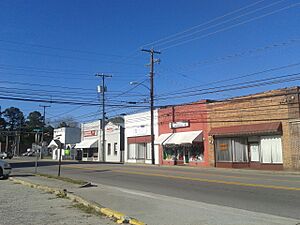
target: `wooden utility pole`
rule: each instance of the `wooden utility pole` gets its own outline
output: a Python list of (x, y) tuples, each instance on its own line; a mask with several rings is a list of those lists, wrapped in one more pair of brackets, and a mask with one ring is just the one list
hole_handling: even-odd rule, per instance
[[(102, 161), (104, 162), (106, 161), (105, 156), (106, 156), (105, 145), (106, 147), (105, 138), (105, 118), (106, 114), (105, 109), (105, 92), (107, 91), (107, 87), (105, 85), (105, 78), (110, 78), (113, 76), (111, 75), (103, 74), (103, 73), (101, 74), (96, 74), (97, 77), (101, 77), (102, 79), (102, 85), (99, 86), (98, 91), (100, 93), (102, 93), (102, 119), (101, 123), (102, 135)], [(100, 128), (99, 131), (100, 133)]]
[(155, 159), (154, 142), (154, 63), (156, 63), (160, 61), (158, 60), (154, 60), (154, 54), (161, 54), (161, 52), (157, 51), (156, 51), (153, 49), (142, 49), (143, 52), (146, 52), (150, 53), (150, 102), (151, 120), (151, 148), (152, 162), (153, 166), (155, 163)]

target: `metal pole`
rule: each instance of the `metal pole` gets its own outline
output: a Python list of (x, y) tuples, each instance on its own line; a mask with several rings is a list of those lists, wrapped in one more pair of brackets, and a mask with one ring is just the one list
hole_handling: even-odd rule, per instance
[[(38, 164), (38, 160), (39, 154), (36, 153), (35, 167), (35, 173), (37, 173)], [(37, 144), (38, 140), (37, 142), (38, 131), (37, 131), (35, 136), (36, 142)]]
[[(46, 112), (46, 108), (51, 106), (44, 105), (40, 105), (38, 106), (43, 107), (43, 121), (42, 130), (41, 145), (43, 150), (44, 135), (45, 120)], [(42, 158), (42, 149), (40, 152), (40, 158)]]
[(58, 176), (60, 176), (61, 172), (61, 161), (62, 147), (62, 143), (60, 143), (59, 157), (59, 165), (58, 172)]

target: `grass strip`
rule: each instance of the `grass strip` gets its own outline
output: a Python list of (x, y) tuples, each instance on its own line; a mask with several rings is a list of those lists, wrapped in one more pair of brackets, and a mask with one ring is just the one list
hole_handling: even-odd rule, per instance
[(38, 173), (35, 175), (48, 178), (53, 179), (61, 180), (62, 181), (71, 183), (79, 185), (82, 185), (87, 183), (86, 181), (74, 179), (67, 177), (63, 177), (47, 174)]
[(99, 217), (99, 215), (102, 216), (102, 213), (98, 212), (96, 209), (91, 206), (87, 206), (81, 203), (77, 203), (71, 206), (75, 208), (76, 208), (88, 214), (98, 215)]

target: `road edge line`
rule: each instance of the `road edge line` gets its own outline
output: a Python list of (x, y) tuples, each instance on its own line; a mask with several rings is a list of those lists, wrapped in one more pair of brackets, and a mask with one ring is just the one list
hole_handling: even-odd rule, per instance
[(57, 194), (62, 194), (70, 200), (74, 202), (82, 204), (88, 207), (91, 207), (102, 214), (110, 218), (114, 218), (116, 222), (116, 223), (120, 224), (125, 223), (133, 225), (145, 225), (147, 224), (134, 218), (129, 217), (122, 213), (109, 208), (103, 207), (102, 207), (83, 198), (77, 195), (55, 188), (33, 183), (12, 177), (10, 177), (10, 180), (16, 183), (33, 188), (54, 194), (59, 195)]

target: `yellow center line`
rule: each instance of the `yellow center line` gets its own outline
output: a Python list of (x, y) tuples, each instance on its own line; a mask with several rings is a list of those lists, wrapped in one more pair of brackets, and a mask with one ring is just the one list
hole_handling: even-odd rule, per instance
[[(149, 173), (141, 172), (116, 169), (111, 168), (107, 168), (105, 169), (109, 169), (113, 172), (130, 174), (148, 176), (161, 177), (173, 179), (186, 180), (203, 182), (212, 183), (217, 183), (221, 184), (232, 185), (250, 187), (255, 187), (271, 189), (283, 190), (300, 191), (300, 188), (296, 187), (281, 186), (260, 184), (248, 183), (232, 181), (228, 181), (211, 179), (201, 178), (188, 177), (169, 175), (153, 173)], [(97, 170), (97, 168), (86, 167), (74, 166), (67, 166), (65, 167), (87, 170)]]
[[(258, 180), (258, 178), (256, 177), (247, 177), (243, 176), (229, 175), (213, 174), (200, 172), (198, 173), (189, 172), (177, 171), (173, 171), (157, 169), (158, 170), (153, 170), (156, 172), (160, 172), (175, 173), (179, 174), (194, 175), (206, 176), (207, 177), (212, 176), (216, 177), (233, 178), (243, 179), (252, 180)], [(279, 179), (267, 178), (262, 179), (265, 181), (267, 180), (268, 181), (285, 182), (300, 182), (300, 180), (293, 180)], [(130, 168), (126, 168), (127, 171), (135, 171), (139, 172), (140, 171)]]
[(214, 180), (202, 178), (197, 178), (178, 176), (168, 175), (151, 173), (137, 172), (128, 171), (122, 170), (113, 170), (113, 172), (123, 173), (140, 175), (149, 176), (161, 177), (174, 179), (178, 179), (187, 180), (204, 182), (213, 183), (217, 183), (231, 185), (243, 186), (250, 187), (256, 187), (273, 189), (286, 190), (300, 191), (300, 188), (296, 187), (278, 186), (274, 185), (256, 184), (250, 183), (236, 182), (232, 181)]

